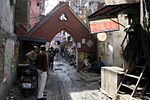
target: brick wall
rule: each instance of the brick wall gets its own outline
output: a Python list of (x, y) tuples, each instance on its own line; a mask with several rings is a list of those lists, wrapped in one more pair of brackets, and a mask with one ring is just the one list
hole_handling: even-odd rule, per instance
[[(39, 38), (44, 38), (48, 40), (46, 41), (51, 41), (56, 34), (62, 30), (66, 31), (68, 33), (72, 36), (76, 43), (81, 43), (81, 47), (81, 48), (78, 49), (80, 53), (81, 52), (94, 52), (96, 47), (95, 42), (96, 44), (96, 41), (89, 32), (89, 31), (88, 27), (81, 22), (78, 18), (78, 17), (73, 14), (68, 7), (69, 7), (67, 3), (63, 3), (63, 2), (59, 4), (60, 6), (60, 7), (56, 12), (52, 12), (54, 13), (52, 17), (52, 15), (47, 15), (45, 19), (42, 21), (35, 27), (31, 30), (29, 34), (33, 32), (32, 37)], [(60, 21), (60, 16), (63, 14), (65, 14), (67, 19), (68, 19), (67, 21), (61, 20)], [(86, 44), (89, 40), (92, 41), (93, 44), (92, 47), (90, 47)], [(83, 38), (86, 39), (86, 43), (84, 44), (82, 44), (81, 42)]]

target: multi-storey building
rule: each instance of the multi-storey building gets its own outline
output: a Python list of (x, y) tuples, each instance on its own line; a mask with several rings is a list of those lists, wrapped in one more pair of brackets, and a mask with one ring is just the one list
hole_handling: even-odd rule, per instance
[(42, 41), (39, 39), (34, 39), (30, 37), (29, 36), (28, 32), (35, 24), (39, 22), (44, 15), (45, 11), (45, 0), (16, 0), (15, 19), (15, 28), (16, 28), (15, 30), (18, 37), (19, 42), (20, 46), (19, 53), (20, 54), (19, 57), (19, 61), (21, 64), (25, 60), (24, 55), (28, 52), (33, 48), (33, 45), (37, 45), (38, 47), (39, 43), (45, 43), (45, 42), (43, 39)]
[(45, 0), (31, 0), (30, 3), (31, 1), (30, 11), (30, 15), (29, 22), (32, 28), (40, 19), (41, 21), (41, 19), (45, 14)]
[(45, 11), (45, 0), (16, 0), (16, 4), (15, 17), (15, 23), (16, 27), (17, 27), (22, 24), (23, 25), (28, 29), (29, 29), (35, 25), (35, 24), (39, 22), (39, 21), (42, 17), (43, 15), (44, 17)]
[(87, 18), (87, 16), (91, 14), (92, 13), (93, 13), (99, 9), (100, 7), (104, 5), (104, 0), (67, 0), (65, 1), (69, 2), (70, 7), (71, 7), (78, 16), (86, 23), (88, 23)]

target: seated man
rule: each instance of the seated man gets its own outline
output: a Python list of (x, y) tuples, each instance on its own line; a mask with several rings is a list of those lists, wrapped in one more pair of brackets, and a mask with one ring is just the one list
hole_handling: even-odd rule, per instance
[(91, 63), (89, 61), (89, 57), (88, 57), (84, 59), (82, 64), (81, 67), (82, 71), (89, 71), (89, 70), (91, 67)]

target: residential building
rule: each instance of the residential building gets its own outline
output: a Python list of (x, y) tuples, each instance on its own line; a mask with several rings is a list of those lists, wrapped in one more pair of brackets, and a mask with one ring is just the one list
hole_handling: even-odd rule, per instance
[(19, 26), (20, 28), (20, 25), (23, 25), (27, 30), (27, 31), (31, 28), (37, 23), (39, 22), (44, 15), (45, 13), (45, 0), (16, 0), (16, 4), (15, 15), (15, 23), (17, 30)]
[[(104, 22), (104, 23), (108, 21), (112, 21), (116, 23), (113, 24), (118, 24), (118, 30), (114, 31), (110, 30), (103, 30), (107, 35), (107, 39), (103, 42), (98, 42), (99, 48), (101, 48), (99, 52), (99, 56), (100, 54), (102, 58), (106, 65), (111, 65), (118, 66), (122, 67), (123, 65), (123, 60), (121, 55), (122, 53), (122, 47), (119, 45), (121, 45), (124, 38), (126, 34), (126, 32), (124, 30), (126, 26), (130, 24), (132, 17), (135, 20), (139, 18), (135, 16), (137, 16), (139, 12), (138, 10), (132, 13), (131, 14), (132, 10), (127, 10), (126, 13), (123, 9), (127, 9), (128, 6), (130, 8), (128, 9), (134, 8), (132, 9), (136, 9), (136, 7), (131, 5), (133, 4), (131, 3), (135, 3), (138, 1), (136, 0), (131, 0), (128, 2), (127, 0), (123, 0), (119, 2), (119, 0), (105, 0), (105, 7), (103, 7), (101, 11), (98, 11), (93, 14), (95, 14), (97, 13), (96, 17), (92, 17), (94, 18), (90, 20), (97, 20), (107, 19), (102, 21)], [(113, 12), (113, 7), (117, 10), (116, 11), (114, 10)], [(103, 18), (97, 16), (99, 15), (103, 17)], [(112, 5), (118, 5), (116, 7)], [(137, 10), (138, 8), (140, 6), (137, 6)], [(107, 12), (103, 11), (105, 10), (109, 12)], [(111, 9), (111, 5), (113, 6), (112, 8)], [(116, 17), (115, 13), (116, 14), (118, 15)], [(119, 8), (120, 10), (120, 11), (118, 10)], [(122, 11), (122, 13), (118, 13), (121, 12)], [(100, 34), (102, 32), (101, 30)], [(122, 7), (122, 9), (120, 8)], [(113, 14), (114, 16), (112, 16)], [(113, 17), (115, 16), (115, 18)]]
[(20, 47), (19, 48), (19, 63), (24, 63), (25, 61), (25, 54), (30, 51), (32, 50), (34, 45), (39, 46), (42, 44), (45, 44), (45, 40), (37, 38), (31, 38), (28, 33), (29, 30), (33, 27), (34, 27), (35, 24), (39, 22), (44, 15), (45, 11), (45, 7), (44, 9), (45, 4), (45, 0), (16, 0), (15, 19), (15, 29), (19, 42)]
[(17, 30), (20, 25), (25, 25), (23, 26), (27, 29), (31, 28), (30, 27), (29, 23), (30, 19), (29, 21), (30, 15), (30, 0), (16, 0), (15, 11), (15, 26)]
[(8, 90), (9, 92), (10, 88), (13, 84), (16, 77), (16, 70), (17, 54), (17, 44), (16, 35), (14, 33), (14, 12), (15, 0), (1, 0), (0, 3), (0, 8), (1, 6), (0, 13), (0, 85), (0, 96), (1, 100), (5, 100), (6, 95), (8, 95)]
[[(88, 17), (90, 20), (90, 24), (91, 26), (95, 25), (96, 28), (91, 27), (93, 35), (95, 30), (95, 35), (99, 36), (99, 34), (106, 34), (105, 40), (101, 41), (101, 39), (98, 43), (98, 48), (99, 52), (98, 53), (107, 67), (102, 67), (101, 70), (101, 86), (102, 94), (103, 98), (106, 98), (104, 100), (110, 99), (121, 100), (136, 100), (140, 98), (142, 100), (147, 100), (143, 98), (144, 94), (149, 93), (149, 87), (148, 83), (149, 79), (148, 79), (150, 71), (146, 70), (145, 72), (144, 69), (145, 68), (149, 69), (149, 65), (146, 64), (149, 62), (149, 57), (148, 49), (149, 47), (147, 43), (150, 41), (147, 34), (147, 31), (142, 30), (140, 23), (140, 21), (143, 23), (140, 18), (140, 15), (144, 14), (146, 10), (140, 13), (140, 9), (142, 8), (144, 9), (147, 7), (143, 6), (141, 8), (140, 3), (141, 3), (142, 6), (142, 2), (146, 5), (147, 1), (131, 0), (105, 0), (105, 6)], [(120, 83), (121, 76), (122, 76), (124, 75), (123, 81)], [(142, 81), (145, 76), (147, 78), (145, 82)], [(138, 65), (140, 65), (142, 69), (137, 69)], [(138, 89), (142, 86), (143, 88), (139, 92)], [(138, 76), (136, 81), (134, 76)], [(114, 26), (118, 26), (116, 28), (112, 27)], [(132, 84), (133, 88), (130, 87)], [(141, 18), (146, 18), (142, 16)], [(101, 35), (102, 39), (103, 35)], [(144, 77), (142, 76), (144, 73)], [(94, 21), (94, 23), (91, 22)], [(95, 24), (99, 25), (97, 26)]]
[(30, 22), (29, 22), (31, 26), (32, 27), (41, 20), (41, 19), (45, 14), (45, 0), (31, 0), (30, 3), (31, 1), (30, 12), (30, 19), (29, 17)]
[(67, 0), (65, 1), (69, 2), (70, 7), (71, 7), (78, 16), (86, 23), (88, 23), (87, 18), (87, 16), (93, 13), (99, 9), (100, 7), (104, 5), (104, 0)]

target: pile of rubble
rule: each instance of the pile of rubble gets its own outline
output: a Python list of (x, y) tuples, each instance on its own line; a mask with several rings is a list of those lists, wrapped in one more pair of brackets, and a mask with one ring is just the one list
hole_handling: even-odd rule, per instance
[(14, 86), (12, 89), (10, 89), (9, 93), (5, 100), (17, 100), (17, 99), (21, 94), (19, 93), (21, 93), (19, 89), (17, 89), (19, 88)]

